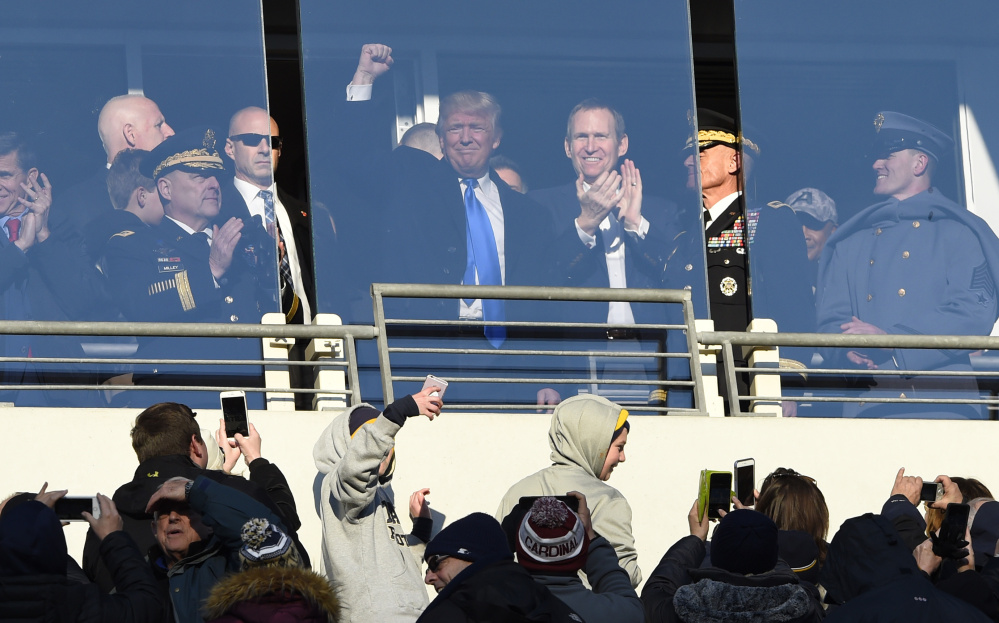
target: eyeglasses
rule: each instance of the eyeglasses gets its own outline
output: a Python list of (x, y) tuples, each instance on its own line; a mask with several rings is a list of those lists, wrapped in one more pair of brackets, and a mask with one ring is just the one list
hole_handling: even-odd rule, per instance
[(427, 559), (427, 563), (428, 567), (431, 572), (436, 573), (439, 567), (442, 562), (451, 557), (448, 555), (444, 555), (433, 555)]
[(767, 486), (774, 479), (784, 477), (797, 477), (817, 486), (817, 481), (813, 478), (799, 473), (792, 469), (779, 467), (765, 479), (764, 486)]
[(253, 133), (244, 133), (228, 137), (232, 140), (241, 142), (245, 145), (251, 147), (259, 145), (262, 140), (266, 140), (270, 149), (281, 150), (283, 146), (283, 140), (281, 136), (271, 136)]

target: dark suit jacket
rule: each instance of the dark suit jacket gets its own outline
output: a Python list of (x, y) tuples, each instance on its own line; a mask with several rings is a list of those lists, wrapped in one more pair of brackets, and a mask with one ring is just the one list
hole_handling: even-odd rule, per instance
[[(466, 221), (463, 197), (458, 175), (446, 160), (438, 160), (424, 151), (402, 146), (391, 152), (389, 142), (378, 140), (381, 116), (377, 102), (342, 102), (336, 114), (337, 144), (351, 147), (342, 149), (343, 158), (337, 164), (337, 173), (347, 180), (373, 213), (367, 220), (372, 231), (341, 232), (342, 238), (350, 238), (348, 245), (363, 241), (363, 247), (355, 247), (357, 253), (367, 251), (361, 262), (380, 261), (369, 277), (372, 281), (411, 283), (460, 284), (466, 268)], [(576, 234), (557, 236), (552, 220), (546, 210), (527, 197), (512, 190), (492, 170), (490, 177), (497, 186), (504, 215), (505, 284), (510, 285), (566, 285), (569, 273), (587, 250)], [(409, 309), (438, 318), (457, 319), (459, 304), (456, 300), (425, 305), (415, 304)], [(525, 315), (533, 306), (508, 303), (507, 319)], [(372, 241), (378, 241), (378, 247), (372, 249)]]
[[(626, 279), (628, 288), (662, 288), (671, 242), (679, 232), (674, 219), (676, 207), (673, 203), (657, 197), (644, 197), (642, 211), (651, 226), (645, 238), (626, 232), (623, 240), (626, 249), (625, 254)], [(575, 182), (567, 185), (533, 191), (528, 196), (551, 211), (558, 236), (568, 233), (577, 235), (575, 220), (581, 209), (576, 193)], [(598, 229), (596, 246), (582, 256), (575, 268), (569, 274), (570, 285), (578, 287), (608, 288), (609, 282), (602, 233)], [(633, 304), (632, 309), (637, 323), (664, 323), (662, 310), (650, 305)], [(585, 306), (586, 320), (592, 322), (605, 322), (607, 314), (607, 303), (602, 303)], [(574, 314), (574, 318), (581, 319), (578, 315)]]
[[(313, 314), (317, 313), (317, 298), (313, 252), (313, 238), (312, 210), (307, 203), (300, 201), (279, 188), (277, 190), (278, 198), (284, 207), (292, 224), (292, 233), (296, 247), (307, 299)], [(242, 196), (234, 186), (232, 179), (220, 180), (223, 188), (223, 201), (219, 216), (215, 222), (220, 226), (231, 217), (237, 217), (245, 221), (253, 221)], [(336, 238), (329, 218), (318, 218), (316, 231), (329, 239)], [(325, 211), (320, 211), (321, 217)]]

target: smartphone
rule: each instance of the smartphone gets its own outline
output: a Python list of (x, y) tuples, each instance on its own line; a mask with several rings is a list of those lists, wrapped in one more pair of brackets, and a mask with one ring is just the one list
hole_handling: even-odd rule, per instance
[(944, 488), (942, 483), (928, 482), (923, 482), (919, 501), (939, 501), (944, 496)]
[(743, 506), (755, 506), (755, 501), (754, 491), (755, 489), (755, 459), (751, 458), (736, 461), (734, 465), (735, 483), (735, 495)]
[(237, 433), (245, 437), (249, 435), (246, 401), (244, 391), (227, 391), (220, 393), (220, 400), (225, 426), (226, 437), (232, 441)]
[(970, 506), (966, 504), (958, 504), (950, 503), (947, 507), (939, 532), (939, 541), (957, 546), (961, 542), (965, 540), (967, 526), (970, 510)]
[(567, 505), (569, 509), (578, 514), (579, 499), (574, 496), (565, 495), (563, 496), (522, 496), (519, 500), (518, 505), (524, 508), (525, 512), (530, 510), (536, 500), (542, 497), (553, 497)]
[(427, 375), (423, 388), (424, 390), (428, 387), (436, 387), (440, 388), (440, 392), (434, 392), (429, 395), (442, 398), (448, 386), (448, 382), (433, 375)]
[(699, 484), (698, 513), (699, 521), (703, 519), (706, 511), (709, 519), (720, 519), (719, 509), (727, 513), (730, 509), (732, 490), (732, 472), (705, 470), (701, 471)]
[(56, 500), (54, 509), (58, 518), (63, 521), (85, 521), (82, 516), (82, 512), (87, 511), (97, 519), (100, 515), (100, 510), (98, 501), (96, 497), (87, 497), (65, 496)]

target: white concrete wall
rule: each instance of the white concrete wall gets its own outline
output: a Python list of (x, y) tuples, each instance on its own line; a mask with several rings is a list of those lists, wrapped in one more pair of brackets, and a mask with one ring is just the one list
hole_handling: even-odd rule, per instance
[[(830, 507), (832, 532), (847, 518), (866, 512), (877, 512), (889, 494), (897, 468), (905, 466), (910, 474), (931, 478), (941, 474), (977, 477), (999, 493), (999, 467), (993, 457), (999, 426), (994, 422), (675, 417), (632, 416), (626, 463), (618, 467), (610, 483), (622, 491), (631, 503), (640, 564), (647, 577), (669, 545), (687, 533), (686, 515), (695, 497), (699, 471), (703, 468), (729, 470), (736, 459), (756, 457), (758, 483), (775, 467), (790, 467), (817, 479)], [(431, 506), (448, 522), (473, 511), (493, 512), (510, 484), (550, 463), (547, 436), (550, 415), (445, 414), (431, 423), (424, 418), (411, 419), (397, 437), (399, 458), (394, 483), (400, 515), (406, 510), (409, 493), (423, 486), (431, 488)], [(0, 472), (0, 494), (38, 488), (45, 479), (54, 488), (69, 488), (74, 495), (109, 494), (131, 478), (137, 463), (127, 435), (137, 410), (69, 410), (1, 408), (3, 468)], [(312, 459), (312, 444), (335, 414), (330, 412), (252, 412), (251, 418), (263, 437), (263, 455), (281, 467), (295, 491), (303, 526), (300, 534), (318, 567), (321, 534), (313, 491), (316, 473)], [(80, 556), (85, 523), (66, 528), (71, 553)], [(219, 412), (199, 411), (198, 419), (203, 428), (217, 428)]]

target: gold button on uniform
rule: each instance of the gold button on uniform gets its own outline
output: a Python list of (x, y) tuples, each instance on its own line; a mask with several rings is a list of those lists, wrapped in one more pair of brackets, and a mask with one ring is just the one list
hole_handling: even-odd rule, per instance
[(905, 289), (899, 289), (898, 291), (898, 295), (901, 297), (905, 296)]
[(914, 221), (913, 223), (913, 227), (915, 228), (919, 228), (921, 225), (919, 221)]
[(910, 253), (908, 251), (904, 251), (902, 255), (903, 259), (907, 259), (910, 257)]
[(728, 265), (730, 264), (730, 260), (728, 259), (726, 259), (722, 262), (726, 265)]
[(687, 271), (691, 271), (693, 267), (692, 264), (686, 264), (684, 268), (686, 272)]
[(877, 228), (875, 233), (877, 234), (875, 235), (881, 235), (882, 231), (882, 229), (881, 228)]
[(239, 319), (237, 315), (234, 314), (230, 316), (230, 320), (233, 322), (235, 322)]
[(870, 301), (871, 301), (873, 297), (870, 293), (867, 297), (867, 300)]
[(226, 296), (224, 300), (226, 304), (232, 304), (234, 299), (233, 298), (232, 296)]
[(874, 259), (871, 259), (869, 264), (873, 266), (875, 262)]

